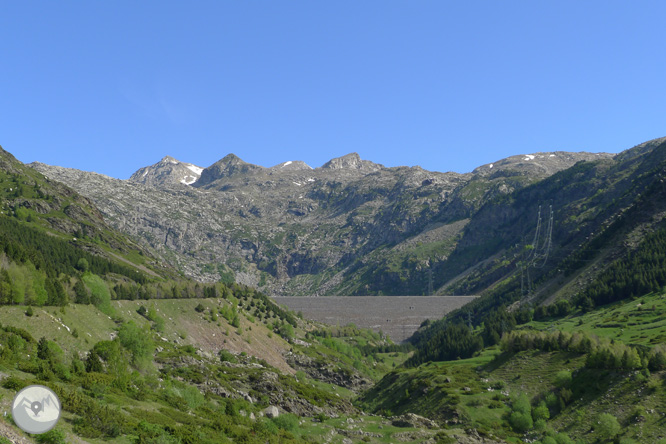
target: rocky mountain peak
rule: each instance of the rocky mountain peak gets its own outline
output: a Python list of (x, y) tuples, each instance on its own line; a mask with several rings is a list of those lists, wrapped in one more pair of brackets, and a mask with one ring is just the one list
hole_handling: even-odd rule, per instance
[(287, 161), (282, 163), (281, 163), (270, 168), (271, 171), (288, 171), (309, 170), (314, 169), (303, 161)]
[(232, 153), (229, 153), (219, 161), (217, 162), (220, 163), (245, 163), (241, 158), (236, 155)]
[(175, 164), (182, 163), (172, 157), (167, 155), (158, 163), (161, 164)]
[(191, 185), (198, 180), (204, 168), (191, 164), (182, 162), (170, 156), (166, 156), (157, 163), (147, 167), (141, 168), (132, 175), (129, 180), (131, 182), (153, 185), (179, 184)]
[(212, 165), (202, 171), (201, 176), (194, 186), (199, 187), (205, 186), (222, 178), (229, 178), (235, 176), (260, 172), (266, 170), (266, 168), (245, 162), (233, 153), (231, 153)]
[(383, 168), (381, 164), (376, 164), (370, 161), (362, 160), (358, 153), (353, 152), (343, 156), (332, 159), (323, 165), (320, 169), (349, 169), (364, 170), (370, 172), (379, 170)]

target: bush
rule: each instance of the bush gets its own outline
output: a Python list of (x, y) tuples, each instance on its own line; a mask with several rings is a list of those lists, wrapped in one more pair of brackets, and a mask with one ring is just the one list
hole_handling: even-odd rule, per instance
[(532, 417), (534, 421), (545, 420), (549, 419), (550, 417), (550, 413), (548, 408), (545, 402), (543, 400), (539, 405), (532, 410)]
[(514, 399), (512, 407), (512, 410), (527, 415), (531, 414), (531, 407), (528, 396), (522, 393), (518, 398)]
[(559, 401), (558, 396), (553, 393), (549, 393), (546, 397), (546, 405), (552, 409), (558, 409), (559, 407)]
[(458, 440), (448, 435), (446, 432), (440, 431), (434, 436), (435, 443), (438, 444), (454, 444), (458, 442)]
[(555, 436), (555, 440), (557, 444), (575, 444), (573, 440), (567, 435), (563, 433), (560, 433)]
[(26, 381), (17, 378), (13, 376), (9, 376), (4, 379), (2, 383), (2, 387), (9, 390), (14, 390), (18, 391), (31, 384)]
[(132, 364), (140, 368), (145, 368), (152, 358), (154, 346), (149, 334), (136, 325), (132, 320), (130, 322), (123, 324), (118, 331), (118, 338), (123, 347), (124, 347), (132, 353)]
[(53, 429), (45, 433), (37, 435), (35, 439), (38, 443), (57, 444), (67, 444), (67, 441), (64, 432), (58, 429)]
[(618, 421), (612, 414), (606, 413), (601, 413), (597, 418), (594, 428), (601, 438), (604, 439), (609, 440), (615, 437), (619, 433), (621, 429), (620, 425)]
[(88, 261), (84, 258), (80, 258), (77, 262), (76, 268), (80, 271), (85, 273), (86, 272), (89, 270), (89, 265)]
[(514, 411), (510, 416), (509, 421), (512, 427), (516, 432), (523, 433), (529, 430), (533, 427), (533, 422), (532, 418), (530, 414), (525, 414), (518, 411)]
[(298, 417), (289, 413), (287, 413), (271, 419), (277, 427), (281, 429), (289, 432), (293, 432), (297, 430), (299, 426), (299, 421)]
[(572, 381), (572, 375), (570, 371), (566, 370), (560, 370), (556, 375), (555, 381), (555, 385), (559, 388), (564, 388), (569, 387)]
[(275, 422), (267, 418), (260, 418), (254, 423), (253, 427), (253, 431), (260, 436), (265, 436), (276, 435), (279, 433), (279, 429)]

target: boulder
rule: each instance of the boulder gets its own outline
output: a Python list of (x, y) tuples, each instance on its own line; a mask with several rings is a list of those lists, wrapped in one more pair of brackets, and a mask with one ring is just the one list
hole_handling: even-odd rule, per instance
[(270, 406), (263, 410), (264, 415), (269, 418), (275, 418), (279, 416), (279, 411), (277, 407), (275, 406)]

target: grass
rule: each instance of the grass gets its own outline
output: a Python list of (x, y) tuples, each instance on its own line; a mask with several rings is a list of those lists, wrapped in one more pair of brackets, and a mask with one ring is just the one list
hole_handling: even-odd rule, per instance
[[(512, 354), (501, 353), (497, 348), (485, 350), (474, 358), (445, 362), (426, 363), (417, 368), (401, 369), (390, 373), (359, 400), (359, 405), (369, 411), (396, 414), (410, 411), (442, 421), (453, 418), (464, 427), (473, 427), (481, 432), (493, 434), (509, 442), (520, 442), (523, 437), (512, 431), (507, 421), (514, 397), (526, 393), (534, 406), (554, 393), (558, 401), (561, 390), (556, 384), (556, 375), (563, 370), (571, 372), (573, 379), (567, 388), (573, 394), (566, 404), (549, 404), (551, 417), (548, 426), (573, 438), (582, 438), (591, 443), (598, 442), (598, 433), (594, 430), (597, 416), (602, 413), (609, 413), (616, 417), (622, 426), (621, 437), (635, 440), (640, 443), (655, 443), (664, 437), (665, 421), (661, 412), (666, 404), (665, 372), (654, 373), (633, 371), (628, 372), (590, 369), (585, 368), (585, 356), (577, 353), (553, 351), (529, 351)], [(568, 326), (571, 332), (580, 327), (598, 335), (598, 322), (616, 322), (624, 324), (628, 339), (638, 337), (641, 344), (648, 344), (661, 334), (659, 328), (645, 328), (659, 323), (664, 301), (660, 295), (650, 295), (635, 301), (614, 305), (583, 316), (576, 316), (550, 323), (530, 323), (533, 328), (560, 328)], [(639, 301), (643, 307), (655, 304), (655, 310), (639, 309)], [(651, 336), (643, 332), (655, 332)]]
[[(662, 373), (649, 375), (636, 372), (618, 372), (584, 369), (584, 356), (573, 353), (530, 351), (509, 355), (495, 347), (484, 350), (473, 358), (446, 362), (427, 363), (417, 368), (396, 368), (360, 399), (358, 405), (371, 412), (395, 415), (412, 412), (439, 420), (442, 426), (449, 420), (447, 434), (454, 436), (462, 429), (473, 428), (484, 434), (517, 443), (523, 438), (510, 430), (506, 418), (511, 410), (512, 397), (526, 392), (534, 404), (558, 390), (555, 384), (556, 374), (564, 368), (574, 375), (570, 388), (574, 395), (569, 405), (553, 410), (548, 426), (592, 443), (596, 439), (595, 418), (600, 413), (610, 412), (621, 422), (623, 437), (646, 443), (658, 442), (662, 438), (664, 422), (661, 412), (666, 402)], [(157, 361), (168, 368), (181, 358), (199, 360), (202, 354), (215, 363), (217, 349), (226, 348), (238, 353), (263, 346), (284, 353), (290, 349), (324, 357), (325, 364), (351, 370), (353, 362), (345, 353), (327, 348), (315, 338), (306, 339), (311, 346), (289, 344), (273, 332), (258, 318), (252, 323), (242, 310), (239, 317), (243, 334), (240, 338), (221, 315), (216, 322), (210, 322), (210, 312), (237, 302), (220, 299), (179, 299), (175, 300), (112, 301), (119, 315), (149, 329), (152, 323), (136, 312), (140, 305), (154, 309), (166, 322), (156, 344), (161, 348)], [(25, 315), (25, 307), (0, 307), (0, 323), (28, 329), (36, 339), (43, 336), (56, 341), (69, 357), (72, 350), (86, 351), (97, 341), (110, 338), (117, 325), (91, 306), (76, 305), (64, 308), (35, 308), (32, 318)], [(393, 426), (388, 418), (381, 416), (343, 416), (320, 421), (302, 417), (294, 436), (319, 442), (341, 443), (349, 438), (355, 443), (424, 442), (437, 432)], [(557, 328), (590, 328), (595, 334), (599, 323), (621, 323), (633, 335), (660, 329), (637, 330), (660, 324), (659, 313), (666, 304), (660, 295), (650, 295), (636, 301), (610, 306), (583, 316), (574, 316), (552, 323)], [(209, 367), (194, 364), (174, 368), (168, 373), (173, 380), (215, 382), (230, 392), (239, 389), (247, 392), (257, 400), (257, 405), (247, 404), (243, 408), (256, 414), (272, 394), (252, 389), (252, 381), (261, 380), (264, 370), (257, 368)], [(198, 421), (207, 414), (205, 409), (185, 416), (174, 403), (167, 407), (161, 399), (133, 400), (109, 385), (99, 396), (106, 405), (119, 406), (132, 417), (144, 416), (164, 423), (180, 416), (187, 424)], [(300, 373), (298, 382), (279, 378), (282, 390), (323, 405), (352, 400), (356, 395), (347, 389), (312, 379)], [(401, 364), (408, 356), (403, 353), (378, 353), (371, 359), (364, 358), (363, 363), (379, 375)], [(366, 344), (375, 340), (360, 330), (352, 336), (340, 338), (348, 344)], [(215, 395), (206, 394), (203, 407), (210, 409), (225, 401)], [(10, 390), (0, 389), (0, 406), (5, 406), (13, 396)], [(128, 436), (105, 440), (92, 439), (88, 442), (130, 443)], [(33, 380), (31, 375), (0, 367), (2, 372)], [(79, 331), (78, 339), (69, 333), (60, 322)], [(63, 430), (71, 436), (71, 422), (64, 421)], [(296, 331), (296, 337), (304, 338), (303, 323)], [(549, 328), (549, 323), (531, 323), (533, 327)], [(646, 345), (658, 335), (641, 338)], [(199, 303), (205, 308), (200, 313), (194, 309)], [(70, 412), (64, 418), (76, 419)]]
[[(172, 424), (175, 420), (184, 424), (195, 424), (228, 401), (208, 392), (203, 398), (204, 405), (186, 416), (179, 410), (181, 402), (162, 398), (172, 383), (179, 388), (185, 384), (216, 382), (231, 394), (240, 389), (252, 395), (257, 404), (245, 403), (242, 409), (255, 414), (277, 391), (287, 397), (298, 397), (316, 405), (321, 404), (327, 407), (346, 404), (355, 394), (347, 389), (307, 378), (297, 381), (288, 374), (295, 371), (287, 366), (277, 383), (279, 388), (266, 393), (256, 390), (253, 385), (262, 379), (265, 372), (274, 372), (272, 368), (263, 366), (238, 368), (221, 365), (214, 352), (220, 348), (235, 349), (241, 357), (247, 338), (251, 339), (253, 352), (262, 352), (257, 347), (266, 347), (282, 359), (290, 348), (306, 346), (288, 344), (258, 319), (251, 323), (252, 316), (245, 316), (244, 310), (239, 309), (243, 337), (236, 337), (233, 329), (227, 334), (228, 323), (221, 315), (216, 322), (210, 322), (211, 310), (215, 313), (232, 302), (221, 299), (181, 299), (177, 300), (111, 301), (116, 313), (126, 321), (133, 321), (154, 337), (158, 349), (156, 361), (165, 371), (162, 376), (167, 386), (150, 391), (148, 400), (133, 399), (114, 386), (98, 379), (91, 386), (79, 381), (76, 385), (92, 395), (99, 403), (123, 409), (127, 418), (144, 418), (156, 424)], [(43, 336), (58, 343), (68, 358), (73, 351), (86, 352), (98, 341), (111, 339), (117, 327), (116, 323), (92, 306), (74, 305), (62, 309), (51, 307), (33, 308), (33, 316), (25, 316), (26, 307), (0, 307), (0, 320), (2, 324), (25, 328), (37, 339)], [(301, 418), (305, 431), (292, 432), (299, 436), (324, 436), (335, 428), (313, 421), (309, 418)], [(159, 333), (149, 331), (152, 323), (136, 311), (143, 305), (165, 320), (164, 330)], [(70, 438), (73, 433), (72, 422), (78, 417), (71, 412), (65, 411), (63, 429)], [(1, 372), (33, 381), (35, 377), (12, 368), (1, 368)], [(108, 439), (87, 439), (88, 442), (129, 443), (132, 437), (121, 437)], [(0, 387), (0, 405), (5, 407), (15, 393)], [(247, 364), (259, 364), (263, 362), (246, 356), (242, 360)], [(330, 442), (342, 443), (346, 436), (337, 433)], [(395, 355), (388, 358), (388, 362), (400, 362), (401, 356)], [(241, 421), (240, 427), (252, 427), (248, 419)], [(65, 327), (78, 330), (78, 337), (74, 337)], [(298, 337), (303, 337), (304, 331), (299, 327), (296, 332)], [(194, 309), (200, 303), (205, 310), (199, 312)], [(182, 365), (189, 361), (206, 363), (202, 364)], [(271, 359), (266, 354), (258, 353), (262, 359)], [(361, 334), (355, 340), (368, 340)], [(324, 346), (318, 345), (318, 351), (324, 351)], [(377, 442), (391, 442), (387, 438)], [(239, 301), (231, 297), (234, 304)]]
[[(30, 317), (25, 315), (27, 307), (23, 306), (0, 306), (0, 324), (23, 328), (29, 331), (34, 338), (38, 340), (42, 337), (55, 341), (62, 348), (67, 357), (74, 351), (79, 352), (89, 351), (96, 342), (109, 339), (116, 326), (112, 320), (91, 305), (70, 305), (63, 310), (55, 307), (33, 307), (34, 314)], [(78, 339), (71, 333), (75, 330), (78, 334)]]
[(652, 293), (637, 299), (622, 301), (602, 307), (592, 312), (584, 314), (576, 313), (561, 319), (553, 320), (533, 321), (525, 325), (528, 328), (534, 328), (538, 330), (560, 330), (569, 332), (584, 331), (598, 336), (616, 340), (629, 344), (653, 345), (666, 342), (666, 295)]

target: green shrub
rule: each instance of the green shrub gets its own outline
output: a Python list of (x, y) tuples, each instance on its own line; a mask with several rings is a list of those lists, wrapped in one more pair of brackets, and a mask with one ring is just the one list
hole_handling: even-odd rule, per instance
[(541, 419), (546, 420), (550, 418), (550, 413), (548, 408), (545, 402), (541, 400), (541, 403), (536, 407), (532, 410), (532, 417), (534, 421), (537, 421)]
[(221, 349), (223, 350), (220, 350), (219, 355), (221, 362), (226, 362), (237, 363), (238, 361), (233, 353), (225, 349)]
[(65, 433), (58, 429), (55, 428), (43, 434), (36, 435), (35, 439), (38, 443), (57, 444), (67, 444)]
[(549, 393), (546, 397), (546, 405), (552, 409), (558, 409), (559, 407), (559, 400), (557, 396), (553, 393)]
[(145, 421), (141, 421), (137, 427), (138, 439), (136, 442), (149, 444), (177, 444), (181, 442), (177, 437), (172, 436), (159, 425), (151, 424)]
[[(564, 433), (556, 433), (551, 430), (551, 431), (547, 432), (548, 434), (548, 438), (551, 438), (553, 443), (558, 444), (575, 444), (573, 440), (567, 435)], [(545, 441), (545, 440), (542, 442), (552, 442), (550, 441)]]
[(572, 375), (570, 371), (566, 370), (561, 370), (556, 374), (555, 381), (555, 385), (560, 388), (562, 388), (569, 387), (572, 381)]
[(607, 413), (603, 413), (598, 416), (594, 426), (594, 428), (598, 435), (603, 439), (609, 440), (615, 437), (620, 431), (621, 427), (617, 419), (611, 414)]
[(86, 438), (99, 438), (106, 437), (113, 438), (121, 435), (126, 424), (126, 419), (123, 414), (119, 411), (106, 406), (100, 406), (91, 402), (88, 407), (80, 412), (80, 417), (75, 420), (73, 429), (75, 433)]
[(449, 436), (446, 432), (440, 431), (435, 434), (434, 439), (436, 444), (454, 444), (458, 442), (458, 440), (453, 437)]
[(132, 353), (132, 364), (137, 367), (141, 368), (145, 368), (152, 358), (154, 346), (149, 334), (136, 325), (134, 322), (131, 321), (122, 325), (118, 333), (118, 339), (123, 346)]
[(258, 436), (263, 437), (267, 437), (271, 435), (276, 435), (279, 433), (279, 429), (275, 422), (270, 419), (266, 418), (259, 418), (253, 425), (252, 429)]
[(526, 394), (521, 394), (518, 398), (514, 399), (512, 406), (512, 410), (518, 412), (528, 415), (531, 413), (531, 407), (529, 399)]
[(509, 421), (512, 427), (516, 432), (523, 433), (529, 430), (533, 427), (533, 422), (532, 418), (530, 414), (525, 414), (518, 411), (514, 411), (510, 416)]
[(277, 427), (281, 429), (289, 432), (293, 432), (297, 430), (299, 425), (299, 421), (298, 417), (290, 413), (286, 413), (271, 419)]
[(2, 383), (2, 387), (3, 387), (9, 390), (13, 390), (18, 391), (31, 384), (30, 383), (14, 376), (10, 376), (5, 378)]

